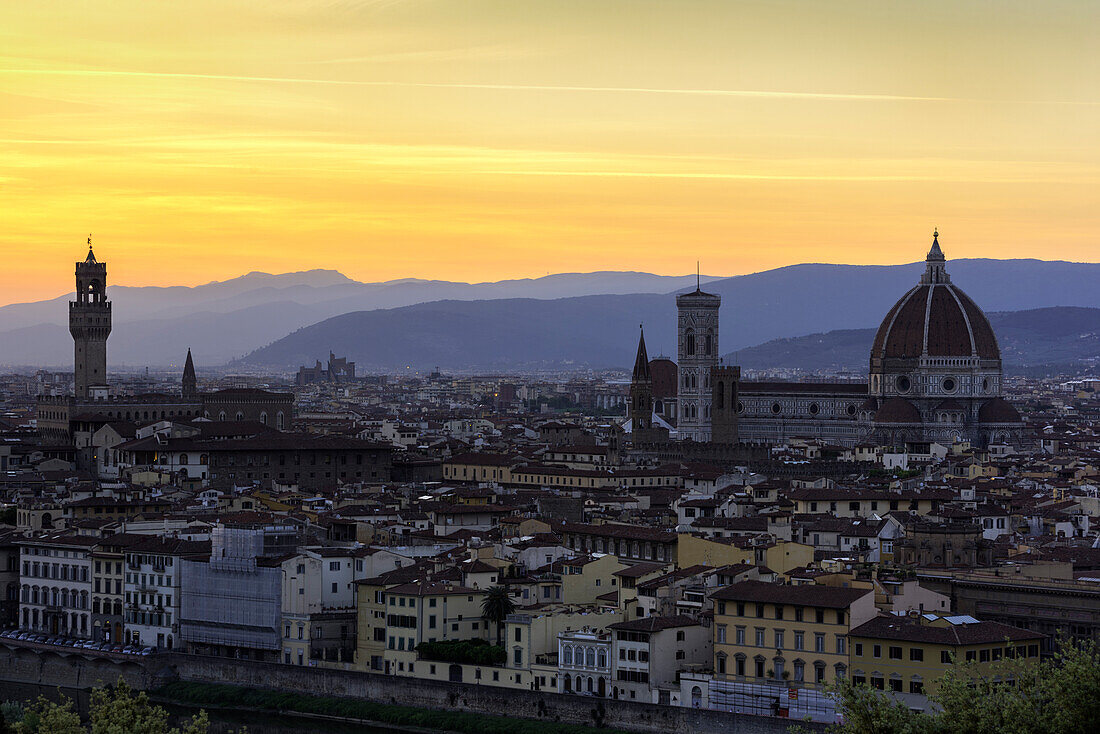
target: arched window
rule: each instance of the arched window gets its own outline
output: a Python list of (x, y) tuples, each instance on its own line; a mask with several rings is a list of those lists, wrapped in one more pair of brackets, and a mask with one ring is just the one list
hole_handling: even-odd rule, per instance
[[(567, 665), (571, 665), (573, 661), (573, 650), (572, 646), (566, 645), (563, 647), (562, 660), (563, 664)], [(568, 687), (568, 679), (566, 682)]]
[(226, 419), (226, 414), (223, 410), (219, 412), (218, 420), (221, 421), (225, 421)]
[(260, 415), (259, 420), (261, 424), (266, 425), (267, 425), (267, 419), (268, 417), (266, 412), (261, 412)]
[(685, 332), (684, 345), (685, 355), (690, 356), (695, 354), (695, 335), (693, 329), (689, 328)]
[(585, 653), (585, 665), (588, 667), (595, 667), (596, 663), (595, 649), (591, 647), (587, 647)]
[(705, 345), (704, 354), (709, 355), (712, 353), (712, 346), (713, 342), (712, 339), (712, 335), (708, 333), (705, 337)]
[(721, 675), (725, 675), (727, 671), (727, 658), (726, 654), (720, 652), (716, 657), (716, 672)]
[(208, 455), (204, 454), (201, 454), (200, 457), (199, 461), (200, 465), (207, 465), (208, 463)]
[(724, 381), (718, 381), (717, 386), (715, 408), (721, 411), (724, 407), (724, 401), (725, 397), (724, 392)]
[(284, 413), (281, 411), (279, 411), (276, 416), (276, 428), (279, 430), (284, 430)]
[(598, 667), (602, 669), (607, 667), (607, 651), (601, 648), (598, 652)]
[(239, 411), (236, 414), (236, 421), (240, 422), (244, 420), (244, 416), (243, 412)]
[(188, 464), (188, 454), (184, 453), (179, 455), (179, 464), (184, 465)]

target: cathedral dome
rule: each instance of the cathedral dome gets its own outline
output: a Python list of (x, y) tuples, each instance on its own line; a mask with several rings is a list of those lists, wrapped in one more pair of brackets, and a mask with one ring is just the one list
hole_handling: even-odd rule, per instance
[(998, 397), (990, 400), (986, 402), (980, 407), (978, 417), (980, 423), (1015, 423), (1019, 422), (1021, 418), (1017, 410), (1009, 403), (1002, 398)]
[(876, 413), (873, 420), (878, 423), (921, 423), (922, 419), (920, 412), (911, 402), (899, 397), (895, 397), (886, 400)]
[(990, 360), (1000, 360), (1000, 352), (992, 327), (981, 309), (960, 289), (951, 283), (945, 269), (945, 259), (939, 247), (937, 233), (926, 261), (926, 272), (919, 284), (904, 295), (889, 311), (878, 329), (872, 349), (871, 359), (910, 359), (924, 357), (974, 357)]

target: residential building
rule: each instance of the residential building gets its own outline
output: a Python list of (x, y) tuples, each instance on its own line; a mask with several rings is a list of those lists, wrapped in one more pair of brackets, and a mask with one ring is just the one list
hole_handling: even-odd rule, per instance
[(189, 653), (269, 661), (278, 660), (281, 647), (279, 634), (282, 571), (271, 551), (282, 545), (286, 538), (285, 529), (271, 523), (221, 523), (213, 528), (207, 554), (196, 554), (183, 561), (180, 635)]
[(123, 548), (125, 559), (124, 593), (125, 597), (125, 635), (131, 644), (172, 650), (180, 640), (181, 581), (183, 561), (198, 558), (206, 558), (210, 553), (210, 543), (152, 536), (133, 536)]
[(704, 664), (712, 657), (711, 631), (695, 617), (687, 615), (668, 616), (652, 616), (613, 624), (608, 626), (613, 634), (612, 651), (612, 696), (617, 699), (634, 700), (667, 705), (679, 705), (680, 688), (678, 682), (678, 673), (682, 668)]
[(915, 612), (901, 612), (873, 618), (853, 628), (850, 633), (851, 682), (886, 691), (911, 709), (929, 710), (928, 695), (935, 692), (938, 682), (955, 661), (974, 663), (977, 674), (996, 675), (993, 664), (1003, 659), (1025, 659), (1037, 661), (1045, 635), (992, 621), (980, 621), (968, 615), (942, 616), (936, 614)]
[[(815, 585), (785, 585), (749, 580), (723, 587), (710, 596), (715, 603), (714, 620), (714, 675), (708, 694), (710, 707), (735, 712), (776, 715), (785, 710), (793, 718), (807, 715), (816, 720), (832, 720), (832, 702), (822, 694), (822, 687), (846, 676), (849, 666), (849, 631), (877, 615), (873, 590)], [(798, 689), (793, 698), (788, 691)]]

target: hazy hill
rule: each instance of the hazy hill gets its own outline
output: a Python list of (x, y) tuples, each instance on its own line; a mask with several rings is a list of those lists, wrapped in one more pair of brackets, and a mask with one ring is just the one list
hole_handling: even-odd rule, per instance
[[(663, 352), (674, 355), (675, 314), (666, 295), (588, 297), (547, 301), (526, 299), (468, 302), (437, 302), (390, 310), (346, 314), (300, 330), (248, 356), (242, 363), (258, 366), (279, 367), (308, 363), (332, 349), (357, 361), (362, 369), (386, 371), (433, 368), (502, 370), (537, 367), (626, 367), (636, 347), (638, 321), (644, 321), (651, 357)], [(1075, 362), (1100, 356), (1100, 309), (1063, 307), (1029, 311), (990, 314), (1007, 364), (1022, 365)], [(726, 355), (728, 362), (756, 368), (780, 367), (865, 369), (875, 329), (841, 330), (773, 341)]]
[[(552, 359), (602, 366), (621, 364), (633, 352), (638, 322), (645, 321), (651, 350), (674, 352), (675, 292), (694, 287), (694, 276), (666, 277), (627, 272), (553, 275), (536, 279), (474, 284), (411, 280), (359, 284), (332, 270), (278, 275), (252, 273), (233, 280), (190, 288), (110, 288), (116, 322), (108, 350), (111, 364), (176, 364), (190, 345), (199, 365), (214, 365), (249, 353), (248, 361), (290, 368), (325, 356), (330, 348), (381, 369), (411, 364), (454, 368), (479, 364), (493, 354), (491, 364), (503, 367)], [(804, 264), (704, 283), (705, 289), (723, 296), (721, 346), (728, 352), (780, 338), (837, 330), (875, 327), (892, 304), (919, 279), (924, 263), (890, 266)], [(947, 265), (954, 279), (988, 312), (1024, 310), (1057, 306), (1100, 307), (1100, 265), (1030, 260), (955, 260)], [(0, 364), (70, 364), (72, 346), (65, 332), (66, 298), (0, 308)], [(527, 337), (503, 341), (503, 325), (513, 322), (515, 308), (542, 330), (533, 351), (524, 351)], [(347, 314), (355, 328), (331, 329), (330, 318)], [(623, 317), (616, 320), (582, 310), (593, 304)], [(308, 327), (317, 330), (308, 348), (296, 330)], [(567, 304), (566, 300), (607, 294), (607, 300)], [(577, 340), (590, 339), (595, 347), (586, 353), (576, 349)], [(466, 353), (461, 345), (485, 342), (484, 350)], [(406, 334), (420, 333), (419, 345), (406, 343)], [(514, 299), (544, 299), (517, 306)], [(251, 355), (252, 350), (274, 342), (271, 348)], [(448, 353), (441, 347), (450, 342), (457, 346)], [(655, 301), (644, 293), (665, 293)]]
[(274, 367), (311, 363), (318, 356), (326, 356), (331, 349), (356, 361), (360, 370), (390, 371), (433, 368), (502, 370), (541, 367), (595, 367), (618, 366), (629, 351), (636, 349), (639, 321), (646, 322), (648, 344), (655, 356), (664, 343), (671, 352), (676, 318), (667, 295), (633, 295), (625, 296), (590, 296), (557, 300), (513, 299), (486, 301), (438, 301), (395, 309), (348, 313), (299, 330), (247, 356), (243, 363)]
[[(144, 287), (108, 286), (108, 296), (113, 302), (114, 323), (108, 351), (110, 364), (167, 365), (180, 361), (190, 345), (199, 364), (221, 364), (306, 325), (348, 312), (387, 308), (443, 299), (467, 300), (523, 297), (552, 298), (587, 295), (670, 291), (695, 284), (696, 276), (661, 276), (637, 272), (605, 272), (549, 275), (545, 277), (473, 284), (409, 279), (375, 283), (360, 283), (329, 269), (275, 275), (255, 272), (234, 279), (192, 287)], [(50, 300), (0, 307), (0, 364), (68, 365), (72, 359), (72, 345), (67, 333), (68, 303), (73, 293)], [(704, 283), (714, 278), (703, 275)]]
[[(366, 368), (383, 370), (401, 366), (463, 368), (572, 363), (600, 367), (624, 364), (635, 348), (637, 323), (646, 322), (647, 341), (652, 351), (675, 352), (675, 304), (672, 296), (624, 295), (595, 300), (571, 299), (536, 301), (438, 302), (379, 312), (352, 313), (307, 327), (247, 356), (243, 363), (276, 367), (308, 363), (332, 349), (359, 361)], [(705, 289), (723, 296), (720, 344), (725, 351), (739, 350), (778, 338), (845, 329), (876, 327), (891, 305), (919, 279), (924, 263), (899, 266), (801, 265), (710, 282)], [(951, 275), (986, 311), (1015, 310), (1066, 305), (1100, 307), (1100, 265), (1028, 260), (962, 260), (949, 263)], [(530, 329), (512, 328), (518, 318), (527, 318)], [(581, 343), (592, 344), (592, 349), (577, 349)], [(857, 335), (842, 335), (846, 339), (858, 341)], [(865, 355), (851, 365), (863, 365)]]
[[(988, 315), (997, 335), (1004, 363), (1008, 366), (1028, 366), (1044, 364), (1072, 365), (1100, 361), (1100, 308), (1057, 307), (1014, 312), (995, 312)], [(777, 339), (726, 356), (747, 368), (798, 368), (808, 370), (867, 369), (869, 353), (876, 329), (840, 330), (793, 338)]]

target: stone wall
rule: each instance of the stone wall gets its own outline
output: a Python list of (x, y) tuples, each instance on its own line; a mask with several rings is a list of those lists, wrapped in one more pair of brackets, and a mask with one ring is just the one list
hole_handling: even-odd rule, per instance
[(55, 651), (3, 644), (0, 648), (0, 681), (75, 689), (86, 689), (116, 682), (121, 677), (133, 688), (155, 688), (153, 666), (146, 660), (105, 657), (71, 650), (60, 649)]
[[(121, 676), (133, 688), (152, 689), (172, 680), (218, 683), (323, 696), (355, 698), (374, 702), (443, 710), (453, 710), (621, 729), (647, 734), (674, 732), (697, 734), (778, 734), (794, 723), (783, 719), (544, 692), (526, 691), (486, 686), (404, 678), (378, 674), (168, 653), (133, 659), (110, 658), (88, 653), (34, 649), (14, 644), (0, 644), (0, 681), (70, 689), (86, 689), (114, 682)], [(799, 722), (805, 731), (824, 731), (824, 725)]]
[[(622, 729), (645, 733), (690, 732), (696, 734), (774, 734), (787, 731), (792, 722), (778, 718), (730, 714), (722, 712), (544, 692), (511, 690), (497, 687), (404, 678), (375, 674), (173, 654), (164, 658), (181, 680), (231, 684), (249, 687), (291, 691), (324, 696), (346, 697), (433, 709), (454, 710)], [(801, 723), (806, 731), (825, 731), (822, 724)]]

